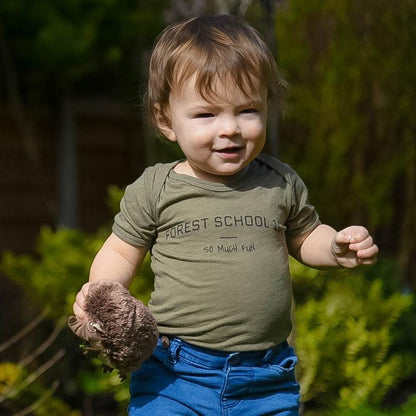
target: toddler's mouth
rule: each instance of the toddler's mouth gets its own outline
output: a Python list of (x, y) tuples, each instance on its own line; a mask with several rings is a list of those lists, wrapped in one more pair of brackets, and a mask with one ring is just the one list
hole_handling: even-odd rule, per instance
[(236, 147), (231, 147), (220, 149), (215, 150), (215, 152), (221, 153), (232, 154), (236, 153), (243, 149), (243, 147), (241, 146), (234, 146)]
[(233, 160), (240, 159), (244, 148), (244, 146), (236, 146), (234, 147), (229, 147), (221, 149), (214, 150), (214, 151), (218, 156), (224, 160)]
[(241, 149), (239, 148), (229, 148), (225, 149), (219, 151), (222, 153), (227, 153), (229, 154), (238, 152)]

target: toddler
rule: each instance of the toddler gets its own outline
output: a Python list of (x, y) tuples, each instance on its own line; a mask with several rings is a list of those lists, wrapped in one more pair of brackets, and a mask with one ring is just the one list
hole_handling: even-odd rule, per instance
[[(106, 279), (118, 281), (128, 288), (137, 267), (149, 251), (155, 281), (149, 307), (158, 324), (160, 339), (154, 354), (131, 376), (129, 416), (152, 415), (254, 416), (267, 415), (293, 416), (298, 414), (299, 388), (294, 373), (297, 356), (287, 342), (292, 326), (290, 315), (292, 291), (288, 264), (290, 255), (310, 267), (351, 267), (374, 264), (378, 249), (368, 231), (362, 226), (352, 226), (338, 232), (320, 222), (317, 212), (308, 201), (307, 189), (295, 171), (275, 158), (261, 154), (266, 138), (266, 123), (269, 101), (279, 93), (281, 85), (272, 53), (255, 30), (236, 16), (201, 16), (167, 27), (158, 39), (150, 61), (147, 103), (150, 120), (168, 140), (179, 143), (185, 159), (147, 168), (137, 180), (127, 188), (110, 235), (92, 263), (89, 282)], [(80, 317), (84, 315), (84, 300), (89, 287), (87, 282), (77, 296), (73, 312)]]

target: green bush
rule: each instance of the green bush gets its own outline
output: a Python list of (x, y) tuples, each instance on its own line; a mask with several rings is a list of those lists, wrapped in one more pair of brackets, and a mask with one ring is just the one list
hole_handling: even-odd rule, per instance
[(7, 362), (0, 362), (0, 414), (3, 409), (9, 412), (7, 414), (32, 414), (36, 416), (46, 416), (50, 415), (57, 416), (81, 416), (80, 411), (71, 409), (62, 399), (52, 396), (60, 383), (56, 380), (51, 387), (46, 388), (40, 383), (36, 381), (35, 374), (30, 372), (24, 367), (18, 364)]
[[(42, 310), (46, 310), (49, 318), (56, 322), (72, 314), (72, 307), (76, 294), (84, 283), (88, 280), (89, 270), (94, 257), (111, 231), (109, 225), (92, 234), (88, 234), (79, 230), (61, 229), (54, 231), (47, 227), (42, 228), (37, 242), (35, 255), (19, 255), (9, 252), (4, 252), (0, 262), (0, 271), (23, 288), (29, 302), (35, 303)], [(128, 399), (128, 382), (121, 383), (116, 372), (109, 374), (103, 374), (97, 361), (89, 362), (81, 356), (81, 352), (77, 350), (78, 341), (72, 336), (61, 342), (65, 343), (64, 347), (68, 348), (66, 359), (77, 360), (79, 367), (75, 380), (65, 380), (63, 388), (71, 391), (75, 396), (81, 392), (93, 396), (103, 394), (111, 394), (120, 405), (120, 414), (124, 414), (126, 403)], [(153, 277), (150, 267), (150, 260), (148, 256), (138, 270), (130, 289), (133, 294), (145, 303), (148, 302), (153, 285)], [(109, 190), (109, 205), (114, 211), (118, 206), (122, 191), (112, 186)], [(47, 407), (43, 406), (38, 411), (39, 415)], [(48, 400), (49, 404), (56, 399), (52, 397)], [(49, 414), (62, 414), (55, 411)], [(57, 398), (55, 402), (57, 407), (59, 402)], [(37, 399), (35, 394), (32, 399)]]
[[(337, 412), (337, 416), (412, 416), (416, 415), (416, 396), (412, 396), (408, 401), (408, 402), (398, 408), (389, 410), (380, 410), (366, 406), (355, 409), (349, 409), (341, 410)], [(333, 413), (327, 413), (320, 416), (333, 416)]]
[(411, 373), (416, 367), (414, 354), (399, 352), (391, 352), (396, 321), (411, 307), (413, 299), (410, 295), (398, 293), (384, 294), (382, 280), (366, 278), (366, 269), (350, 270), (313, 271), (295, 262), (292, 265), (295, 297), (299, 291), (296, 309), (296, 347), (299, 358), (298, 378), (301, 385), (302, 398), (307, 406), (319, 408), (356, 409), (365, 404), (378, 405), (391, 388)]
[[(88, 234), (78, 230), (64, 228), (54, 231), (47, 227), (43, 227), (38, 238), (36, 249), (36, 255), (16, 255), (10, 252), (5, 252), (0, 263), (0, 270), (12, 280), (21, 286), (29, 298), (37, 303), (42, 309), (47, 308), (51, 316), (56, 320), (72, 314), (72, 307), (76, 294), (88, 279), (89, 271), (93, 258), (100, 248), (111, 231), (109, 227), (103, 227), (93, 234)], [(130, 289), (135, 296), (146, 303), (149, 299), (150, 293), (153, 286), (153, 281), (148, 258), (147, 257), (139, 269)], [(108, 204), (112, 210), (117, 210), (122, 195), (122, 191), (115, 187), (110, 187)]]

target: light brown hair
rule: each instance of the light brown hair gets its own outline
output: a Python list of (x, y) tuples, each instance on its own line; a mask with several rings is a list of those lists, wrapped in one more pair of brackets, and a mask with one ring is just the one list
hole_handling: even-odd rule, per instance
[(147, 105), (150, 121), (157, 126), (158, 117), (166, 117), (165, 111), (169, 103), (169, 97), (173, 89), (178, 88), (186, 81), (195, 74), (196, 78), (196, 87), (203, 98), (208, 100), (215, 98), (214, 81), (219, 80), (227, 82), (231, 80), (235, 85), (239, 86), (244, 94), (249, 96), (259, 81), (266, 88), (269, 99), (278, 94), (284, 84), (279, 76), (275, 60), (272, 53), (258, 32), (237, 16), (223, 15), (205, 15), (174, 24), (168, 27), (159, 35), (150, 60), (147, 99)]

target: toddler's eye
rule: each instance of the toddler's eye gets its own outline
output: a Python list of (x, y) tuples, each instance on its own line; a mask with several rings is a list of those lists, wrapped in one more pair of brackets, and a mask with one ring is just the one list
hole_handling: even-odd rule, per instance
[(240, 112), (243, 114), (249, 114), (256, 113), (259, 111), (255, 108), (246, 108), (248, 109), (244, 109)]
[(194, 117), (199, 118), (209, 118), (214, 116), (214, 114), (210, 113), (206, 112), (208, 113), (199, 113)]

